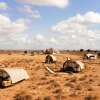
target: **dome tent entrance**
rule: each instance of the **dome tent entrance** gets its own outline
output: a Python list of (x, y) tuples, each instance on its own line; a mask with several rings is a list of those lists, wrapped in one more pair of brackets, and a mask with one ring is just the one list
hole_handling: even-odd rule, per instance
[(27, 73), (24, 69), (14, 68), (3, 68), (5, 69), (0, 69), (0, 85), (3, 86), (9, 86), (10, 85), (18, 82), (29, 78), (29, 77)]
[(66, 72), (79, 72), (85, 69), (85, 67), (84, 63), (83, 63), (80, 61), (68, 60), (64, 62), (63, 67), (63, 71)]
[(53, 55), (47, 55), (45, 59), (45, 63), (51, 64), (49, 63), (55, 63), (57, 61), (55, 56)]

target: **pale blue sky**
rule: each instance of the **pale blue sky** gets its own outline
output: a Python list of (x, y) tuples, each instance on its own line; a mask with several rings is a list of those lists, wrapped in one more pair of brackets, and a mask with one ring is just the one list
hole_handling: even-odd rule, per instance
[[(1, 38), (4, 38), (0, 44), (0, 48), (8, 49), (10, 46), (14, 46), (10, 48), (13, 49), (22, 49), (26, 48), (31, 49), (35, 49), (33, 48), (40, 49), (50, 47), (54, 47), (64, 49), (78, 49), (83, 48), (87, 49), (89, 48), (96, 49), (100, 49), (98, 46), (98, 42), (100, 42), (99, 33), (100, 29), (100, 23), (96, 23), (98, 22), (96, 19), (98, 17), (100, 17), (99, 15), (100, 13), (100, 0), (66, 0), (62, 0), (65, 3), (68, 1), (68, 4), (63, 6), (64, 5), (60, 5), (59, 7), (59, 4), (55, 5), (56, 4), (57, 0), (53, 0), (51, 3), (50, 0), (49, 0), (45, 3), (44, 1), (46, 0), (40, 0), (44, 2), (42, 3), (41, 4), (38, 0), (37, 4), (35, 1), (37, 0), (0, 0), (0, 3), (4, 3), (2, 4), (0, 4), (0, 14), (2, 18), (6, 16), (10, 20), (12, 24), (11, 29), (13, 28), (13, 23), (16, 23), (17, 20), (22, 19), (24, 20), (24, 22), (22, 21), (27, 27), (28, 28), (22, 31), (19, 30), (17, 33), (15, 31), (15, 38), (17, 34), (19, 38), (15, 39), (13, 39), (7, 38), (12, 36), (10, 35), (14, 33), (11, 30), (11, 34), (10, 34), (6, 32), (6, 33), (8, 36), (5, 35)], [(67, 33), (68, 31), (66, 31), (62, 29), (63, 32), (60, 32), (56, 30), (52, 30), (52, 28), (61, 22), (63, 22), (80, 14), (82, 18), (86, 15), (90, 18), (91, 14), (91, 13), (88, 12), (92, 12), (92, 17), (93, 21), (95, 16), (96, 21), (95, 26), (92, 26), (92, 29), (89, 25), (88, 31), (93, 31), (92, 39), (89, 38), (92, 36), (88, 37), (87, 38), (89, 39), (90, 43), (89, 44), (79, 45), (82, 43), (77, 42), (80, 40), (75, 39), (74, 41), (70, 41), (70, 36), (67, 35), (69, 34), (71, 34), (73, 40), (73, 37), (76, 38), (76, 35), (79, 39), (79, 35), (77, 36), (77, 35), (74, 31), (74, 34), (70, 33), (70, 31), (69, 33), (65, 35), (64, 32)], [(63, 36), (66, 37), (64, 43), (60, 44), (62, 41), (63, 40), (59, 37)], [(0, 35), (2, 35), (3, 31), (6, 28), (4, 27), (5, 28), (1, 29)], [(95, 33), (96, 32), (97, 37), (93, 37)], [(68, 42), (71, 42), (66, 46), (64, 45)], [(2, 28), (2, 22), (1, 21), (0, 28)], [(85, 36), (83, 40), (84, 42), (86, 38), (86, 37)], [(49, 1), (51, 4), (52, 5), (47, 4)], [(30, 46), (33, 44), (35, 46)], [(46, 45), (45, 42), (48, 42)], [(70, 45), (70, 44), (72, 44), (71, 48)], [(61, 1), (61, 0), (59, 0), (58, 1), (58, 2)], [(86, 17), (86, 20), (88, 23), (87, 19)], [(81, 31), (85, 31), (87, 30), (83, 30)], [(66, 39), (67, 39), (69, 41), (66, 41)], [(17, 44), (15, 47), (15, 43)], [(74, 30), (74, 26), (73, 29), (71, 30)], [(66, 30), (68, 30), (67, 27)], [(50, 39), (50, 41), (47, 40)], [(92, 40), (93, 43), (91, 43)], [(26, 1), (28, 2), (23, 2)], [(23, 42), (24, 39), (24, 44)], [(86, 32), (85, 35), (86, 36)], [(21, 40), (22, 38), (22, 42)]]

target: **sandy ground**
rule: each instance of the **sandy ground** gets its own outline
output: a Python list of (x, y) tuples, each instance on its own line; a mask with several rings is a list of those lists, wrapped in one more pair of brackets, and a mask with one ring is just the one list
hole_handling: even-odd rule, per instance
[(49, 66), (51, 68), (55, 71), (59, 71), (63, 64), (66, 59), (67, 56), (71, 57), (73, 59), (80, 59), (81, 55), (75, 54), (60, 54), (56, 55), (57, 57), (57, 63), (55, 64), (50, 64), (50, 65), (42, 63), (45, 61), (45, 55), (36, 55), (34, 56), (28, 55), (14, 54), (10, 55), (4, 54), (0, 54), (0, 67), (8, 67), (6, 68), (15, 67), (22, 68), (26, 69), (30, 77), (29, 80), (26, 80), (7, 88), (1, 89), (0, 90), (0, 100), (100, 100), (100, 59), (98, 59), (95, 61), (91, 61), (85, 62), (86, 66), (86, 70), (82, 72), (78, 73), (71, 74), (58, 72), (57, 73), (56, 75), (50, 74), (45, 68), (45, 66)]

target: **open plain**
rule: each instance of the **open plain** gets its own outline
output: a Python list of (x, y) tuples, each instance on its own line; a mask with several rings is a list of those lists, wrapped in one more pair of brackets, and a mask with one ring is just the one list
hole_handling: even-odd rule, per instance
[[(29, 54), (0, 54), (0, 68), (16, 68), (14, 67), (20, 68), (24, 68), (28, 73), (30, 77), (29, 80), (26, 80), (18, 83), (6, 88), (0, 89), (0, 100), (100, 100), (100, 61), (99, 57), (97, 60), (92, 61), (84, 61), (81, 59), (82, 55), (81, 53), (67, 53), (63, 54), (58, 54), (54, 55), (57, 57), (57, 63), (55, 64), (46, 64), (44, 63), (46, 55), (41, 54), (37, 54), (33, 56)], [(66, 57), (70, 57), (73, 59), (79, 59), (85, 63), (86, 67), (86, 68), (83, 72), (77, 73), (66, 73), (60, 72), (60, 70), (63, 66), (64, 61), (66, 61)], [(45, 68), (47, 66), (49, 67), (56, 72), (56, 74), (52, 74), (48, 72)]]

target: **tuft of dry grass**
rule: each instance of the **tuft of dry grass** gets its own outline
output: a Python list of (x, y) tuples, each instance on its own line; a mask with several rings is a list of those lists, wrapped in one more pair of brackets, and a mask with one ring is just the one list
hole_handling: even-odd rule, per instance
[(79, 93), (75, 91), (72, 92), (72, 94), (71, 92), (69, 96), (71, 97), (75, 97), (79, 95)]
[(76, 84), (75, 90), (82, 90), (82, 87), (79, 83), (77, 86)]
[(51, 97), (49, 96), (45, 96), (43, 100), (51, 100)]
[(71, 87), (69, 88), (74, 88), (75, 87), (73, 83), (67, 82), (67, 84), (66, 82), (64, 86)]
[(79, 81), (83, 81), (87, 79), (87, 77), (89, 76), (85, 75), (81, 77), (80, 76)]
[(62, 91), (59, 87), (57, 90), (56, 88), (53, 92), (53, 94), (61, 94), (62, 92)]
[(97, 96), (96, 96), (89, 95), (85, 97), (84, 100), (97, 100)]
[(90, 86), (88, 87), (87, 88), (88, 91), (93, 91), (93, 87)]
[(47, 78), (45, 77), (41, 77), (40, 80), (47, 80)]
[(55, 98), (55, 100), (62, 100), (62, 96), (60, 95), (56, 95)]
[(32, 100), (32, 96), (28, 94), (26, 94), (22, 92), (22, 93), (17, 94), (14, 98), (16, 99), (14, 100)]

